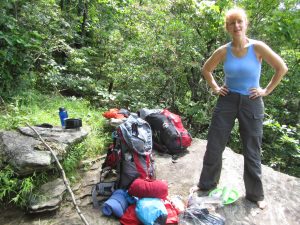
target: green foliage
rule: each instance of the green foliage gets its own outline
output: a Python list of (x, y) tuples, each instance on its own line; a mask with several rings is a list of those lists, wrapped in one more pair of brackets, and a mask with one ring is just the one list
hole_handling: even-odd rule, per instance
[(14, 172), (11, 168), (10, 166), (6, 166), (5, 168), (0, 171), (0, 185), (1, 183), (0, 190), (0, 199), (2, 202), (4, 198), (11, 195), (13, 193), (14, 193), (17, 188), (18, 180), (15, 178), (13, 178)]
[(300, 157), (299, 132), (297, 132), (298, 127), (289, 126), (285, 125), (281, 125), (273, 119), (268, 119), (264, 124), (263, 154), (263, 162), (275, 169), (294, 176), (300, 177), (300, 172), (299, 168), (300, 162)]
[(30, 55), (30, 49), (35, 48), (31, 41), (36, 38), (29, 32), (25, 32), (24, 28), (18, 26), (18, 20), (16, 17), (15, 7), (13, 4), (6, 1), (2, 6), (0, 10), (1, 15), (0, 20), (0, 44), (1, 48), (0, 53), (1, 62), (0, 63), (0, 78), (1, 82), (0, 87), (0, 92), (3, 97), (7, 97), (14, 93), (17, 87), (22, 88), (22, 85), (26, 83), (26, 82), (30, 83), (33, 74), (29, 71), (32, 67), (32, 58), (27, 56)]
[(79, 145), (74, 146), (70, 149), (69, 149), (67, 157), (64, 159), (63, 163), (63, 167), (68, 177), (72, 180), (70, 181), (74, 181), (77, 179), (74, 177), (76, 174), (76, 169), (78, 166), (80, 161), (83, 157), (85, 153), (86, 148), (83, 148), (82, 144), (77, 144)]
[(58, 108), (62, 106), (66, 107), (70, 112), (70, 116), (74, 117), (81, 116), (85, 119), (86, 115), (80, 115), (80, 113), (88, 111), (88, 102), (82, 100), (81, 104), (79, 99), (73, 98), (66, 99), (62, 97), (53, 96), (46, 97), (33, 90), (27, 91), (13, 97), (10, 103), (6, 104), (2, 109), (4, 114), (0, 118), (1, 123), (0, 128), (8, 130), (16, 128), (20, 126), (25, 126), (25, 123), (34, 124), (49, 123), (53, 125), (59, 125), (58, 114)]
[[(264, 122), (263, 130), (264, 134), (263, 136), (262, 151), (262, 163), (267, 165), (273, 168), (278, 171), (298, 177), (300, 177), (300, 172), (299, 168), (300, 162), (300, 149), (299, 140), (300, 136), (298, 131), (299, 127), (288, 126), (286, 125), (282, 125), (271, 117)], [(229, 142), (229, 146), (237, 152), (242, 154), (242, 146), (239, 134), (238, 124), (236, 124), (231, 134)]]
[(12, 168), (8, 165), (0, 171), (0, 197), (1, 205), (12, 203), (21, 207), (26, 207), (31, 196), (34, 195), (34, 190), (43, 183), (45, 183), (47, 179), (44, 173), (36, 174), (35, 173), (31, 176), (22, 178), (18, 178)]

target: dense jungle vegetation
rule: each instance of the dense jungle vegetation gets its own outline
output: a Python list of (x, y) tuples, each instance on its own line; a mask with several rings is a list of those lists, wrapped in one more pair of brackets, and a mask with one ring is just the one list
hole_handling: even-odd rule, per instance
[[(279, 171), (295, 176), (300, 177), (299, 116), (300, 79), (299, 74), (300, 50), (300, 6), (298, 0), (267, 0), (263, 1), (247, 0), (230, 1), (226, 0), (207, 1), (193, 0), (1, 0), (0, 7), (0, 129), (8, 130), (23, 126), (28, 122), (34, 124), (46, 122), (59, 125), (57, 111), (59, 106), (65, 106), (75, 116), (83, 118), (84, 125), (92, 127), (91, 134), (85, 142), (73, 148), (63, 166), (69, 172), (69, 177), (76, 179), (71, 172), (80, 158), (93, 157), (102, 153), (110, 139), (110, 133), (105, 130), (102, 112), (112, 108), (125, 108), (133, 112), (141, 108), (168, 108), (172, 111), (181, 115), (186, 126), (193, 136), (205, 139), (216, 97), (211, 92), (200, 73), (201, 68), (204, 62), (218, 46), (230, 40), (224, 29), (223, 18), (224, 12), (235, 4), (246, 9), (250, 20), (248, 36), (265, 42), (275, 51), (282, 56), (289, 67), (289, 71), (275, 91), (271, 95), (264, 98), (266, 108), (262, 154), (263, 163)], [(0, 171), (0, 201), (9, 200), (23, 206), (31, 191), (49, 175), (37, 174), (20, 181), (9, 166)], [(261, 84), (263, 88), (273, 76), (273, 70), (263, 62)], [(228, 145), (237, 152), (242, 152), (236, 126)], [(223, 77), (222, 68), (218, 68), (214, 75), (221, 84)]]

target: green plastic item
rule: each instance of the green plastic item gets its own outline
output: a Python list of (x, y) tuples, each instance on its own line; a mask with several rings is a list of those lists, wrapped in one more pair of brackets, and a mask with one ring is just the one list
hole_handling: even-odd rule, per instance
[(210, 198), (211, 197), (215, 196), (216, 197), (221, 197), (224, 205), (230, 204), (236, 201), (239, 197), (239, 195), (237, 191), (236, 190), (225, 187), (221, 188), (217, 188), (213, 190), (209, 193)]

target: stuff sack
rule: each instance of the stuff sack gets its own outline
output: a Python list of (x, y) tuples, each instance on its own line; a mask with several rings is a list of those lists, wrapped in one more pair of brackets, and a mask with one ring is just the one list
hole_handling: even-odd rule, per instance
[(137, 201), (135, 210), (137, 218), (145, 225), (162, 225), (166, 224), (168, 213), (163, 202), (163, 200), (156, 198), (142, 198)]
[(130, 113), (128, 110), (124, 109), (111, 108), (113, 109), (109, 109), (109, 111), (107, 111), (102, 114), (105, 118), (109, 119), (113, 118), (118, 119), (123, 119), (128, 117)]
[(160, 180), (149, 180), (138, 178), (131, 183), (131, 184), (128, 190), (128, 194), (140, 198), (146, 198), (144, 197), (152, 198), (156, 198), (165, 199), (168, 195), (168, 185), (166, 181)]
[(178, 217), (179, 212), (172, 203), (168, 200), (164, 200), (164, 204), (168, 214), (166, 224), (178, 224), (179, 220), (179, 215)]
[(142, 225), (142, 224), (137, 217), (136, 214), (135, 210), (136, 206), (135, 204), (133, 205), (128, 206), (128, 207), (125, 212), (119, 220), (122, 225)]
[(153, 137), (154, 149), (158, 150), (158, 151), (171, 154), (175, 154), (183, 152), (186, 148), (190, 146), (192, 141), (191, 135), (189, 133), (184, 127), (181, 120), (180, 116), (170, 112), (166, 108), (160, 113), (153, 113), (148, 115), (145, 119), (150, 125), (153, 133)]
[(109, 199), (105, 201), (102, 207), (102, 212), (105, 216), (109, 216), (113, 215), (119, 218), (121, 218), (128, 207), (128, 203), (127, 200), (128, 194), (125, 190), (119, 189), (113, 192)]

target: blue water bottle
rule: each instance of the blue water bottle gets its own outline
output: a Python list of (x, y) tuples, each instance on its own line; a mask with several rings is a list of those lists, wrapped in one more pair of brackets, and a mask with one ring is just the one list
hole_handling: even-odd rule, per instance
[(68, 114), (64, 107), (60, 107), (59, 110), (59, 115), (61, 123), (62, 128), (65, 128), (65, 119), (69, 118), (68, 117)]

